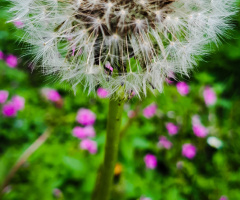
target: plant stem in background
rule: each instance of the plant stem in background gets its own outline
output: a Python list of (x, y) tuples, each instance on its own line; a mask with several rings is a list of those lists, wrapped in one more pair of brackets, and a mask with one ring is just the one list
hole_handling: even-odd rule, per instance
[(107, 131), (105, 149), (104, 162), (100, 170), (101, 174), (100, 172), (93, 195), (92, 200), (109, 200), (112, 187), (113, 178), (114, 174), (114, 169), (117, 161), (118, 153), (118, 149), (120, 137), (120, 133), (121, 121), (124, 103), (124, 99), (116, 99), (118, 100), (111, 99), (109, 105), (108, 119), (107, 126)]
[(4, 190), (9, 184), (11, 180), (20, 167), (22, 166), (33, 153), (46, 141), (50, 134), (49, 130), (46, 130), (29, 148), (22, 154), (13, 167), (12, 167), (0, 188), (0, 199), (3, 194)]

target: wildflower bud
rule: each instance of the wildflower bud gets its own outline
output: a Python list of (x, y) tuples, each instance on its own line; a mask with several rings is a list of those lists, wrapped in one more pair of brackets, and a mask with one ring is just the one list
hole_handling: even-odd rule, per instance
[(5, 103), (7, 99), (9, 94), (8, 91), (2, 90), (0, 92), (0, 104), (1, 104)]
[(147, 168), (151, 169), (155, 169), (157, 166), (157, 160), (156, 156), (155, 156), (151, 154), (147, 154), (144, 158), (145, 163)]
[(172, 135), (176, 135), (178, 133), (179, 127), (172, 123), (167, 123), (166, 126), (166, 128), (169, 134)]
[(195, 146), (191, 144), (184, 144), (182, 147), (182, 155), (187, 158), (189, 159), (193, 159), (196, 155), (196, 152), (197, 150)]

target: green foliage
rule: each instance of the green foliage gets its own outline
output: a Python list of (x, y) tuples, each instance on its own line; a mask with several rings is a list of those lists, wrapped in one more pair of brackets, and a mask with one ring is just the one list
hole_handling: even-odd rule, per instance
[[(240, 88), (240, 50), (239, 25), (240, 17), (238, 16), (233, 37), (205, 60), (187, 81), (191, 87), (190, 94), (184, 97), (178, 93), (175, 85), (165, 85), (165, 90), (163, 94), (150, 95), (139, 103), (138, 99), (134, 98), (127, 103), (123, 119), (123, 125), (128, 124), (127, 112), (140, 106), (140, 113), (133, 121), (125, 133), (121, 141), (119, 153), (119, 162), (122, 167), (122, 173), (114, 177), (113, 200), (138, 200), (142, 195), (150, 197), (154, 200), (218, 200), (221, 195), (226, 195), (231, 200), (240, 199), (240, 161), (239, 157), (240, 153)], [(33, 200), (40, 199), (47, 200), (62, 199), (69, 200), (90, 199), (97, 175), (98, 170), (103, 158), (108, 100), (100, 99), (94, 96), (87, 96), (80, 86), (75, 96), (72, 91), (70, 86), (66, 84), (53, 83), (54, 78), (45, 77), (37, 70), (32, 72), (28, 67), (29, 57), (21, 58), (26, 53), (17, 46), (17, 37), (21, 35), (21, 31), (14, 32), (14, 27), (11, 23), (5, 24), (8, 16), (6, 11), (7, 1), (0, 1), (0, 49), (6, 54), (15, 54), (22, 59), (17, 69), (11, 69), (0, 59), (0, 90), (8, 90), (11, 97), (16, 94), (24, 97), (26, 101), (25, 109), (19, 112), (16, 118), (6, 118), (0, 115), (0, 183), (3, 181), (10, 169), (22, 153), (50, 126), (52, 132), (50, 138), (34, 153), (15, 175), (10, 183), (11, 187), (3, 196), (3, 200)], [(95, 156), (79, 149), (79, 140), (72, 136), (72, 129), (79, 124), (75, 121), (77, 110), (82, 107), (91, 109), (97, 116), (95, 127), (97, 134), (98, 152)], [(216, 136), (224, 142), (223, 148), (218, 150), (208, 146), (206, 139), (197, 138), (192, 131), (191, 119), (194, 114), (199, 114), (204, 125), (211, 128), (210, 135)], [(57, 89), (63, 98), (63, 106), (58, 106), (45, 100), (40, 92), (43, 87), (49, 87)], [(202, 93), (206, 85), (212, 86), (217, 93), (218, 99), (216, 105), (209, 107), (205, 105)], [(197, 155), (192, 161), (182, 157), (181, 152), (182, 145), (189, 142), (197, 146)], [(143, 159), (148, 152), (156, 155), (158, 159), (158, 167), (154, 170), (147, 170)], [(142, 110), (154, 101), (158, 106), (157, 116), (147, 120), (142, 114)], [(169, 150), (158, 149), (157, 144), (160, 135), (165, 135), (173, 144), (173, 148)], [(181, 129), (176, 136), (170, 137), (165, 127), (166, 122), (178, 123)], [(54, 197), (53, 192), (55, 188), (59, 188), (62, 192), (63, 197)], [(176, 165), (180, 160), (183, 164), (182, 169), (178, 169)], [(179, 80), (187, 79), (179, 76)]]

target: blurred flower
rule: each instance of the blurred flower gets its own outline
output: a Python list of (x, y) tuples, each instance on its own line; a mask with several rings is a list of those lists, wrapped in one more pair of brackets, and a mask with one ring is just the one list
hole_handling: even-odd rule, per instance
[(24, 109), (25, 105), (25, 99), (23, 97), (19, 96), (14, 96), (11, 101), (15, 107), (17, 111), (22, 110)]
[(18, 20), (19, 21), (14, 21), (14, 25), (18, 28), (20, 29), (24, 27), (24, 23), (22, 21)]
[(223, 146), (223, 142), (217, 138), (212, 136), (213, 137), (208, 137), (207, 142), (211, 147), (213, 147), (217, 149), (219, 149)]
[(61, 190), (57, 188), (56, 187), (53, 191), (53, 196), (58, 199), (63, 197), (63, 194)]
[(155, 169), (157, 166), (157, 160), (156, 156), (155, 156), (151, 154), (147, 154), (144, 158), (145, 163), (147, 168), (151, 169)]
[(198, 137), (203, 138), (207, 136), (209, 131), (208, 130), (207, 128), (200, 124), (196, 125), (193, 125), (193, 130), (194, 134)]
[(94, 141), (87, 139), (83, 140), (80, 144), (80, 147), (81, 149), (89, 151), (89, 153), (94, 154), (98, 153), (97, 152), (97, 143)]
[(187, 83), (183, 82), (178, 82), (176, 86), (178, 91), (182, 96), (186, 96), (189, 92), (189, 87)]
[(80, 127), (78, 126), (74, 128), (72, 132), (74, 134), (72, 135), (80, 139), (85, 139), (87, 137), (83, 127)]
[(157, 105), (155, 103), (153, 104), (152, 104), (148, 106), (143, 110), (143, 114), (146, 118), (150, 118), (154, 116), (156, 113), (157, 109)]
[(192, 122), (193, 126), (196, 125), (201, 125), (201, 123), (199, 115), (194, 115), (192, 118)]
[(174, 83), (175, 82), (170, 79), (170, 78), (166, 78), (166, 82), (170, 85)]
[(136, 116), (136, 112), (134, 110), (130, 110), (128, 113), (128, 117), (130, 118), (134, 118)]
[(197, 150), (195, 146), (191, 144), (184, 144), (182, 147), (182, 155), (189, 159), (193, 159), (196, 155), (196, 152)]
[(203, 94), (205, 102), (207, 106), (214, 105), (216, 103), (217, 99), (215, 91), (210, 87), (205, 87)]
[(178, 133), (179, 127), (172, 123), (167, 123), (166, 126), (166, 128), (169, 134), (172, 135), (176, 135)]
[(141, 197), (140, 200), (153, 200), (151, 198), (145, 197)]
[(0, 60), (3, 60), (4, 58), (4, 54), (1, 50), (0, 52)]
[(175, 79), (175, 74), (173, 72), (169, 72), (168, 76), (167, 76), (166, 81), (168, 84), (172, 84), (175, 82), (170, 79)]
[(16, 56), (12, 55), (8, 55), (6, 58), (6, 62), (9, 67), (11, 68), (15, 68), (17, 66), (18, 62), (18, 58)]
[(84, 126), (84, 131), (87, 137), (91, 137), (92, 138), (96, 136), (95, 130), (94, 127), (90, 126), (86, 126), (85, 128)]
[(106, 89), (102, 88), (98, 88), (97, 93), (97, 95), (101, 98), (108, 98), (106, 97), (110, 94), (109, 93)]
[(121, 164), (119, 163), (118, 162), (115, 166), (114, 171), (114, 175), (117, 176), (121, 174), (123, 170), (122, 168), (123, 168)]
[(17, 114), (17, 110), (15, 106), (12, 102), (9, 103), (4, 105), (2, 109), (2, 114), (6, 117), (15, 117)]
[(223, 196), (218, 200), (227, 200), (229, 199), (225, 196)]
[(177, 167), (177, 169), (182, 169), (183, 168), (184, 162), (182, 161), (178, 161), (176, 165)]
[(9, 94), (8, 91), (2, 90), (0, 92), (0, 104), (1, 104), (5, 103), (7, 99)]
[(94, 114), (91, 110), (83, 108), (78, 111), (76, 121), (85, 126), (89, 125), (93, 125), (95, 123), (96, 117), (95, 112)]
[(56, 102), (61, 100), (61, 96), (58, 92), (57, 90), (48, 88), (43, 88), (41, 91), (44, 96), (49, 100), (53, 102)]
[(161, 136), (159, 140), (158, 145), (160, 147), (162, 147), (166, 149), (171, 149), (172, 145), (172, 144), (165, 136)]

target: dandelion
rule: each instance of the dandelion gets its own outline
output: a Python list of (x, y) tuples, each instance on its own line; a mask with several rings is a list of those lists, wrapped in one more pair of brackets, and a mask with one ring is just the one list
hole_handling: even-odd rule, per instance
[(148, 119), (153, 117), (156, 113), (157, 109), (157, 105), (155, 104), (156, 103), (152, 104), (146, 107), (143, 111), (143, 115), (147, 118), (148, 118)]
[[(163, 84), (170, 73), (184, 75), (189, 75), (189, 71), (198, 63), (196, 59), (208, 53), (209, 44), (213, 42), (218, 44), (221, 37), (226, 35), (226, 30), (230, 28), (229, 21), (231, 16), (236, 12), (232, 0), (130, 0), (10, 0), (13, 5), (10, 11), (13, 15), (12, 21), (23, 21), (25, 32), (23, 40), (29, 43), (30, 50), (35, 56), (33, 63), (39, 64), (45, 74), (52, 74), (62, 81), (66, 81), (72, 84), (74, 90), (81, 84), (89, 93), (100, 87), (105, 88), (109, 93), (110, 100), (106, 142), (106, 152), (99, 182), (94, 193), (94, 200), (108, 200), (110, 196), (110, 188), (117, 157), (121, 120), (124, 101), (132, 98), (133, 94), (139, 97), (146, 96), (149, 89), (163, 92)], [(77, 116), (77, 121), (84, 126), (94, 124), (96, 117), (90, 110), (80, 109)], [(155, 168), (157, 164), (156, 158), (152, 155), (146, 155), (147, 167)], [(154, 116), (157, 108), (155, 104), (145, 110), (144, 115), (148, 118)], [(94, 147), (95, 143), (85, 139), (80, 145), (87, 150), (90, 144)], [(189, 91), (185, 88), (182, 94), (186, 95)]]
[(85, 126), (92, 125), (95, 123), (96, 117), (95, 113), (94, 113), (91, 111), (87, 109), (83, 108), (78, 111), (76, 121)]
[(157, 166), (157, 160), (156, 156), (155, 156), (151, 154), (147, 154), (144, 158), (145, 163), (147, 168), (150, 169), (155, 169)]
[(196, 152), (197, 150), (195, 146), (191, 144), (184, 144), (182, 147), (182, 155), (187, 158), (189, 159), (193, 159), (196, 155)]
[(166, 128), (169, 134), (172, 135), (176, 135), (178, 133), (179, 129), (180, 128), (176, 125), (172, 123), (167, 123), (166, 126)]
[(0, 104), (1, 104), (5, 103), (8, 98), (9, 93), (7, 92), (9, 91), (1, 90), (0, 91)]
[(205, 87), (203, 94), (204, 98), (204, 100), (207, 106), (210, 106), (215, 104), (217, 100), (216, 94), (214, 90), (210, 87)]
[(126, 93), (133, 90), (138, 96), (142, 92), (146, 95), (148, 89), (162, 91), (165, 80), (170, 73), (188, 75), (189, 70), (197, 64), (196, 57), (208, 54), (207, 44), (213, 42), (218, 44), (221, 37), (226, 35), (226, 30), (230, 28), (229, 19), (235, 13), (233, 0), (195, 0), (191, 1), (183, 0), (135, 0), (131, 1), (119, 0), (39, 0), (11, 0), (13, 6), (9, 11), (14, 15), (12, 20), (15, 24), (20, 22), (24, 24), (25, 39), (33, 48), (29, 51), (35, 54), (34, 62), (41, 61), (44, 73), (58, 75), (62, 81), (69, 81), (75, 89), (79, 83), (84, 83), (85, 89), (93, 90), (100, 85), (108, 90), (111, 95), (120, 88)]
[(11, 68), (15, 68), (18, 64), (18, 58), (16, 56), (12, 55), (8, 55), (6, 58), (6, 60), (5, 60), (7, 65)]

